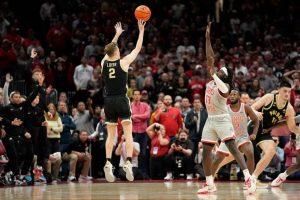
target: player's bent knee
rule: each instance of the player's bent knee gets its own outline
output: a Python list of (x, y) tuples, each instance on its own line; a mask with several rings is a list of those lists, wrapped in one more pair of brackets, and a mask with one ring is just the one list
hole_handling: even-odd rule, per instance
[(276, 149), (272, 147), (267, 151), (265, 153), (266, 156), (270, 156), (273, 157), (276, 153)]

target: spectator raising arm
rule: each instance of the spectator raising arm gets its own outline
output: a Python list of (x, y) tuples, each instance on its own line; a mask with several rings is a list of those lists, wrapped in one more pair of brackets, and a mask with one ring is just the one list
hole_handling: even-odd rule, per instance
[(4, 102), (4, 106), (8, 105), (10, 103), (9, 96), (9, 86), (12, 81), (13, 81), (13, 77), (8, 73), (7, 75), (6, 73), (6, 81), (3, 88), (3, 94)]

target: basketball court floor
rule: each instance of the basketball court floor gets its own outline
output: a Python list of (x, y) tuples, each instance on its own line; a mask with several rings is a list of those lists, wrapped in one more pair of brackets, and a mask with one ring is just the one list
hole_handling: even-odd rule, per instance
[(27, 200), (31, 199), (38, 200), (57, 200), (61, 199), (66, 200), (97, 200), (95, 199), (112, 200), (118, 199), (123, 200), (175, 200), (179, 199), (186, 200), (192, 199), (215, 200), (236, 200), (240, 199), (251, 200), (274, 200), (278, 199), (287, 200), (293, 200), (300, 199), (300, 183), (286, 183), (280, 188), (259, 189), (254, 195), (249, 195), (244, 191), (242, 189), (242, 182), (217, 182), (218, 191), (216, 193), (209, 195), (197, 195), (197, 191), (200, 186), (202, 186), (203, 182), (190, 182), (184, 181), (162, 182), (146, 181), (148, 182), (134, 182), (130, 183), (126, 182), (107, 183), (103, 181), (95, 181), (93, 182), (78, 182), (33, 186), (4, 187), (0, 188), (0, 199), (3, 200), (11, 199), (16, 200)]

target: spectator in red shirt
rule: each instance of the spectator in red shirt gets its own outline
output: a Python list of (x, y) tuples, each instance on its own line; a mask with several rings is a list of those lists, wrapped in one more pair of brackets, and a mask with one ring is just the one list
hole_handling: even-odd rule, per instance
[(59, 54), (66, 51), (67, 45), (70, 40), (70, 34), (68, 30), (61, 24), (63, 23), (59, 21), (56, 25), (49, 30), (46, 37), (47, 37), (47, 42), (49, 43), (49, 47)]
[(174, 107), (172, 107), (172, 98), (170, 95), (166, 95), (163, 100), (163, 104), (165, 104), (159, 109), (157, 114), (155, 117), (155, 122), (157, 122), (165, 126), (166, 128), (166, 133), (171, 139), (175, 138), (176, 135), (183, 126), (183, 121), (180, 110)]
[(168, 154), (170, 139), (166, 134), (166, 130), (164, 126), (158, 123), (154, 123), (146, 129), (147, 133), (151, 140), (150, 159), (150, 177), (153, 179), (163, 179), (165, 175), (166, 171), (165, 170), (165, 156)]
[(200, 94), (201, 100), (203, 103), (204, 101), (204, 97), (205, 87), (205, 83), (206, 85), (205, 81), (201, 80), (200, 73), (199, 71), (196, 71), (191, 80), (188, 87), (189, 88), (191, 92), (191, 96), (194, 96), (194, 94)]

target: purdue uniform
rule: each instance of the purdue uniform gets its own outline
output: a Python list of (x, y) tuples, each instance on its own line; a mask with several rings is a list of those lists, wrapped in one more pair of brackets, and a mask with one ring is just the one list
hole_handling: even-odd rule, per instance
[(127, 73), (122, 68), (120, 64), (120, 59), (113, 61), (104, 60), (102, 73), (105, 89), (104, 109), (106, 117), (106, 122), (108, 123), (117, 124), (119, 117), (121, 121), (127, 120), (131, 120), (131, 113), (130, 104), (129, 100), (127, 96), (127, 83), (128, 77)]
[(272, 101), (269, 105), (262, 107), (263, 119), (260, 124), (259, 131), (258, 129), (258, 134), (256, 138), (256, 145), (257, 145), (263, 141), (268, 140), (273, 140), (272, 136), (271, 135), (271, 131), (264, 133), (263, 132), (264, 129), (268, 129), (276, 125), (280, 121), (284, 119), (286, 112), (287, 107), (289, 102), (287, 101), (285, 105), (281, 108), (278, 107), (276, 101), (276, 94), (274, 94), (274, 97)]

